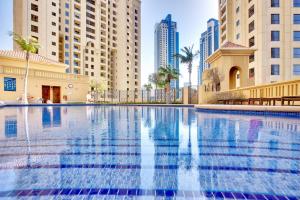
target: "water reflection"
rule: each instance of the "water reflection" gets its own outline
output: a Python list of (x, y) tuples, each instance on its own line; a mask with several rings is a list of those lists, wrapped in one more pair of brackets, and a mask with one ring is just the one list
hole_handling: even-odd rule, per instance
[(17, 119), (15, 115), (13, 116), (6, 116), (5, 119), (5, 136), (6, 138), (17, 137)]
[[(0, 170), (0, 176), (8, 177), (9, 182), (5, 185), (0, 182), (0, 187), (12, 189), (25, 188), (112, 188), (170, 189), (178, 194), (182, 191), (237, 191), (259, 193), (275, 193), (279, 191), (286, 194), (299, 194), (300, 181), (297, 173), (300, 169), (300, 119), (253, 116), (229, 115), (198, 113), (192, 109), (186, 108), (140, 107), (112, 107), (108, 106), (90, 107), (77, 107), (48, 107), (8, 108), (0, 109), (0, 141), (1, 147), (0, 167), (7, 164), (21, 166), (21, 169), (8, 171)], [(48, 169), (49, 165), (55, 167)]]

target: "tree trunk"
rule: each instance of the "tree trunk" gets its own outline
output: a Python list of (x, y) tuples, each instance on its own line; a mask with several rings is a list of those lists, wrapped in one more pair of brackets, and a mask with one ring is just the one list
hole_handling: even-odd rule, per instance
[(170, 88), (170, 83), (171, 82), (167, 83), (165, 90), (166, 99), (166, 103), (169, 104), (171, 103)]
[(191, 62), (188, 67), (189, 75), (189, 79), (188, 94), (188, 103), (191, 104), (191, 84), (192, 86), (191, 80), (192, 66)]
[(30, 55), (28, 51), (26, 54), (26, 67), (25, 71), (24, 84), (24, 90), (23, 99), (22, 99), (24, 104), (28, 104), (28, 95), (27, 97), (28, 91), (28, 82), (29, 66), (29, 59)]

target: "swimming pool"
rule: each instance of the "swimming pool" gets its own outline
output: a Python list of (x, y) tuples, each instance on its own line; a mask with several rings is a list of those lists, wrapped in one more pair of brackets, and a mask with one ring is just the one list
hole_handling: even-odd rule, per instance
[(182, 199), (192, 198), (199, 199), (300, 199), (300, 120), (296, 118), (273, 117), (247, 115), (208, 113), (197, 112), (192, 108), (168, 107), (103, 106), (62, 106), (60, 107), (9, 107), (0, 109), (0, 196), (9, 199), (21, 198), (66, 199), (81, 199), (85, 197), (96, 199), (122, 199), (126, 198), (153, 199), (171, 198)]

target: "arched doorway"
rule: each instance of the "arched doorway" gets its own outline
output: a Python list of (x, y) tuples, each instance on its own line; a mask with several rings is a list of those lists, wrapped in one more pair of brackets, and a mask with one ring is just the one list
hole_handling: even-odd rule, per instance
[(230, 90), (239, 88), (240, 86), (240, 77), (241, 75), (240, 68), (236, 66), (235, 66), (231, 68), (229, 72), (229, 85), (230, 89), (229, 87)]

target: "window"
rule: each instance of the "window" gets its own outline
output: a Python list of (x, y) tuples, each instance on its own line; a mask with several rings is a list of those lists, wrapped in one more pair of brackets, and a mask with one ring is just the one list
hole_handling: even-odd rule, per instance
[(69, 52), (65, 52), (65, 57), (69, 57)]
[(89, 76), (87, 75), (89, 75), (87, 70), (86, 72), (85, 70), (85, 75)]
[(52, 42), (52, 45), (55, 46), (56, 46), (56, 42)]
[(94, 72), (91, 72), (91, 76), (94, 76)]
[(254, 36), (250, 38), (249, 41), (249, 47), (253, 47), (255, 44), (255, 40)]
[(52, 2), (52, 6), (54, 6), (55, 8), (56, 4), (55, 2), (54, 2)]
[(69, 49), (69, 44), (65, 44), (65, 49)]
[(67, 18), (65, 21), (65, 24), (69, 24), (69, 20)]
[(271, 48), (271, 58), (280, 58), (280, 48)]
[(271, 31), (271, 41), (280, 41), (280, 31)]
[(253, 16), (255, 12), (255, 10), (254, 5), (250, 8), (249, 8), (248, 12), (248, 16), (249, 18)]
[(31, 25), (31, 31), (37, 33), (38, 33), (38, 27), (34, 25)]
[(236, 26), (239, 26), (240, 24), (240, 20), (237, 20), (236, 22)]
[(69, 4), (67, 3), (65, 3), (65, 8), (69, 8)]
[(280, 15), (278, 14), (271, 14), (271, 24), (280, 24)]
[(34, 4), (31, 4), (31, 10), (34, 11), (38, 12), (38, 6)]
[(250, 68), (252, 69), (249, 69), (249, 78), (254, 78), (255, 74), (254, 68)]
[(4, 91), (16, 91), (16, 78), (4, 77)]
[(300, 14), (294, 14), (294, 21), (293, 19), (294, 23), (295, 24), (300, 24)]
[(31, 14), (31, 21), (38, 22), (38, 16)]
[(56, 56), (56, 52), (52, 52), (52, 55), (55, 56)]
[(255, 27), (254, 28), (255, 25), (253, 20), (249, 25), (249, 33), (253, 31)]
[(300, 31), (294, 31), (294, 34), (293, 35), (294, 41), (300, 41)]
[(293, 50), (294, 58), (300, 58), (300, 48), (294, 48)]
[(294, 7), (300, 7), (300, 0), (294, 0), (293, 3), (294, 3)]
[(293, 67), (293, 74), (296, 75), (300, 75), (300, 64), (294, 64)]
[(279, 7), (280, 5), (280, 0), (271, 0), (271, 7)]
[(280, 65), (276, 64), (272, 64), (274, 65), (271, 65), (271, 75), (280, 75)]

